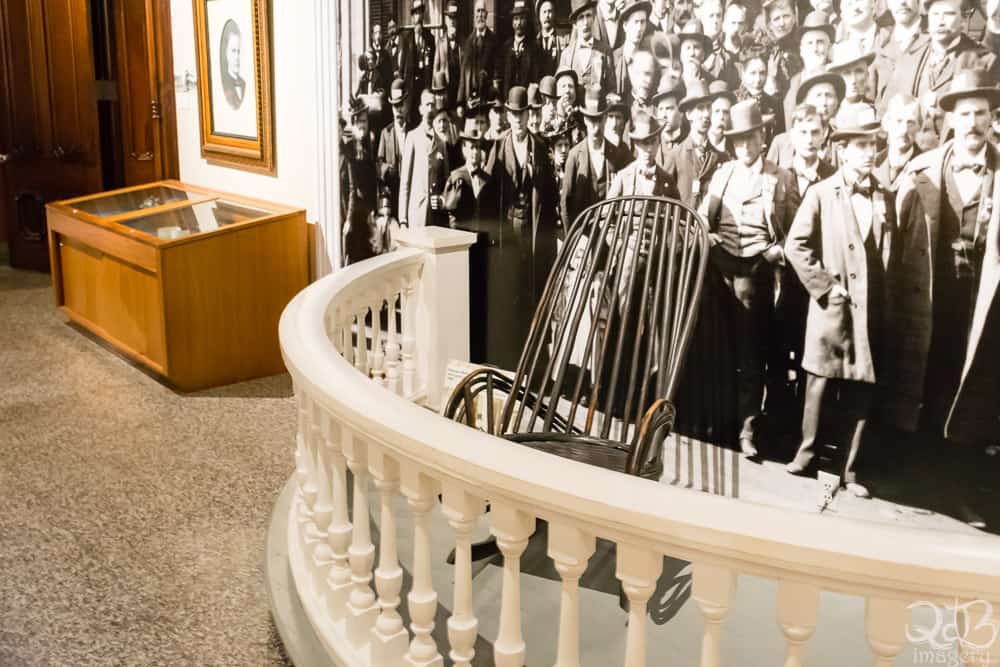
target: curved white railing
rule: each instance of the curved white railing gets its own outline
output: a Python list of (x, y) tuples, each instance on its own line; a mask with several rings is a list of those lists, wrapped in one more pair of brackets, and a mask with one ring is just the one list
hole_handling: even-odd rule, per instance
[[(905, 646), (910, 602), (948, 603), (979, 600), (1000, 604), (1000, 539), (957, 533), (942, 534), (791, 511), (695, 492), (622, 475), (528, 449), (451, 422), (419, 404), (439, 405), (446, 361), (467, 355), (467, 237), (446, 229), (411, 235), (403, 249), (347, 268), (308, 287), (285, 309), (280, 326), (281, 345), (298, 401), (297, 490), (289, 521), (289, 544), (293, 576), (307, 615), (336, 663), (347, 665), (441, 665), (443, 652), (456, 665), (470, 665), (479, 627), (472, 606), (471, 531), (488, 503), (490, 527), (505, 558), (498, 633), (492, 646), (497, 666), (523, 666), (525, 651), (521, 622), (519, 559), (540, 518), (548, 522), (548, 553), (562, 579), (555, 665), (563, 667), (579, 665), (579, 581), (599, 536), (616, 544), (618, 577), (630, 602), (623, 663), (630, 666), (646, 664), (646, 608), (666, 555), (692, 562), (692, 595), (704, 619), (701, 665), (719, 665), (722, 622), (730, 609), (739, 574), (757, 575), (778, 582), (777, 618), (786, 640), (786, 667), (803, 664), (806, 644), (815, 631), (820, 590), (865, 597), (865, 631), (876, 665), (889, 665)], [(455, 535), (456, 560), (447, 647), (436, 645), (432, 633), (438, 599), (431, 579), (429, 517), (439, 500)], [(396, 529), (403, 522), (413, 522), (412, 587), (406, 594), (409, 629), (399, 613), (404, 578), (396, 546)], [(970, 606), (962, 619), (967, 646), (987, 646), (995, 637), (987, 603)], [(370, 485), (378, 495), (378, 559), (369, 526)], [(974, 664), (1000, 664), (1000, 644), (966, 656)], [(409, 511), (396, 508), (400, 492)]]

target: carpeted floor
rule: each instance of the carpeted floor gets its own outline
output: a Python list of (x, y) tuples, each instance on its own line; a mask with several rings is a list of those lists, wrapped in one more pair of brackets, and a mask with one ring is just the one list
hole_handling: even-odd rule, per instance
[(274, 500), (290, 472), (295, 414), (289, 377), (278, 376), (189, 395), (175, 393), (67, 322), (54, 306), (48, 276), (0, 267), (0, 663), (3, 667), (113, 665), (214, 665), (267, 666), (288, 664), (271, 621), (263, 579), (265, 531)]

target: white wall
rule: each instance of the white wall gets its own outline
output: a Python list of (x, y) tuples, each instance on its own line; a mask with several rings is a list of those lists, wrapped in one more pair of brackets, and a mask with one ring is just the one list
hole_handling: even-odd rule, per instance
[[(314, 4), (305, 0), (272, 0), (273, 86), (273, 110), (275, 121), (276, 175), (270, 176), (208, 164), (201, 156), (197, 88), (185, 92), (179, 87), (176, 92), (180, 181), (306, 208), (308, 220), (315, 223), (318, 185), (316, 174), (315, 49)], [(185, 71), (196, 73), (194, 26), (191, 0), (171, 0), (171, 19), (173, 35), (173, 55), (175, 75), (183, 82)]]

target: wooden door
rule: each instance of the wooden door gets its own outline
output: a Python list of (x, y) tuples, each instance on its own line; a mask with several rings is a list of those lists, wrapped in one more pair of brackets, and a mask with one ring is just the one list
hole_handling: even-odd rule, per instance
[(134, 185), (178, 176), (169, 10), (169, 0), (119, 0), (111, 4), (115, 20), (115, 68), (117, 79), (120, 131), (120, 155), (124, 185)]
[(0, 168), (1, 210), (13, 267), (48, 270), (48, 254), (44, 204), (52, 200), (99, 190), (102, 186), (100, 145), (90, 20), (87, 0), (6, 0), (0, 7), (0, 75), (4, 94), (0, 109), (0, 152), (5, 158)]

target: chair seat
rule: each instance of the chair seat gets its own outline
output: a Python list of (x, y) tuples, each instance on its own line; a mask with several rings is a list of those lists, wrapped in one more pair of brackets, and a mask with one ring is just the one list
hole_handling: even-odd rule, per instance
[[(568, 459), (627, 474), (627, 466), (629, 451), (615, 441), (552, 432), (554, 433), (536, 433), (508, 434), (503, 437), (512, 442)], [(638, 476), (658, 482), (663, 473), (662, 460), (645, 463)]]

